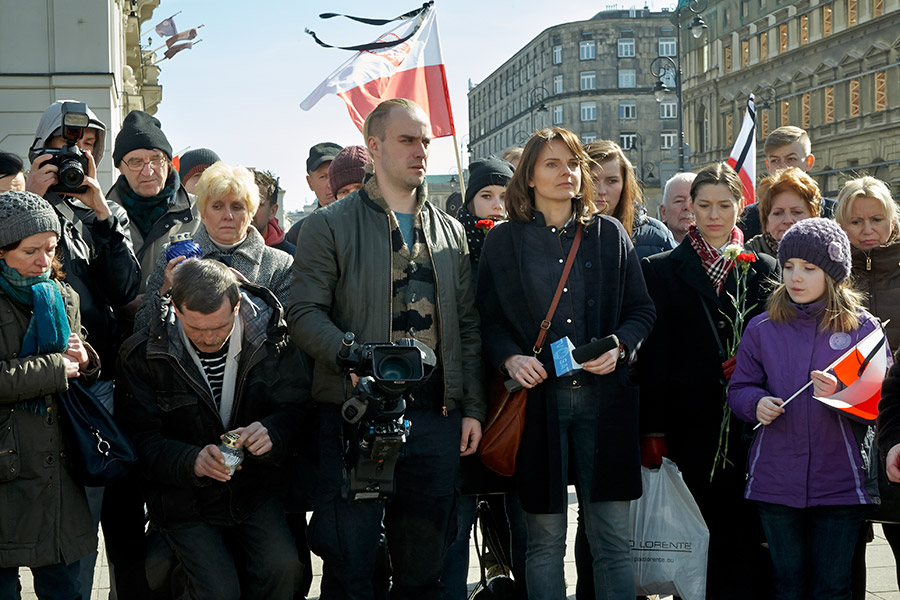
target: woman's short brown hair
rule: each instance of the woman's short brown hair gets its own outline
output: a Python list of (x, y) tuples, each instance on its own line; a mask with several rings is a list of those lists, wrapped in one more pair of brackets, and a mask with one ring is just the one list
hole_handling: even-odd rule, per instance
[(777, 172), (767, 177), (760, 182), (757, 190), (758, 208), (762, 229), (766, 231), (766, 223), (773, 206), (775, 197), (785, 191), (793, 191), (804, 201), (812, 217), (821, 217), (822, 197), (818, 185), (815, 180), (800, 169), (795, 167), (791, 167)]
[(612, 216), (621, 222), (627, 233), (631, 238), (636, 205), (643, 204), (643, 196), (632, 164), (618, 144), (609, 140), (599, 140), (585, 145), (585, 150), (594, 163), (602, 168), (602, 163), (614, 160), (618, 160), (623, 185), (621, 195)]
[(729, 190), (733, 198), (740, 208), (743, 206), (743, 193), (741, 181), (738, 175), (731, 166), (724, 162), (709, 164), (699, 171), (692, 184), (690, 190), (690, 194), (692, 202), (695, 200), (697, 192), (701, 186), (708, 185), (725, 185)]
[(582, 223), (588, 223), (594, 211), (594, 189), (590, 171), (591, 160), (585, 152), (577, 135), (566, 129), (556, 127), (542, 129), (536, 132), (526, 143), (521, 159), (507, 188), (505, 201), (510, 221), (530, 222), (534, 203), (534, 190), (530, 184), (539, 155), (545, 146), (553, 141), (558, 140), (565, 144), (579, 162), (581, 181), (581, 185), (573, 202), (573, 209), (577, 220)]

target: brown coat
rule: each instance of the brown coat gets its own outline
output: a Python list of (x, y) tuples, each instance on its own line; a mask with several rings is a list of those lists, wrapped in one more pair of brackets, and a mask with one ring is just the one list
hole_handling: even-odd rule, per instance
[(855, 287), (866, 294), (866, 305), (868, 310), (883, 322), (889, 319), (892, 321), (886, 327), (889, 345), (892, 352), (896, 352), (900, 347), (900, 239), (886, 246), (873, 248), (869, 253), (855, 248), (852, 251), (852, 269), (851, 273)]
[[(60, 353), (19, 358), (18, 353), (31, 316), (31, 310), (0, 291), (0, 568), (23, 566), (35, 567), (76, 561), (96, 548), (97, 540), (83, 487), (74, 482), (64, 467), (64, 452), (58, 420), (58, 404), (54, 394), (66, 390), (68, 386), (63, 359)], [(78, 296), (68, 285), (60, 285), (72, 331), (84, 336), (81, 326)], [(16, 402), (41, 398), (48, 408), (46, 416), (18, 408)], [(87, 384), (96, 380), (100, 370), (96, 355), (89, 347), (91, 358), (90, 370), (81, 374)]]

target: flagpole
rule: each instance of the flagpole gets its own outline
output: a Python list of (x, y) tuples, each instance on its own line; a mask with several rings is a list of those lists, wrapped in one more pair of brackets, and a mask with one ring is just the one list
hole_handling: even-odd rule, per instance
[[(855, 352), (860, 344), (870, 335), (879, 329), (875, 329), (833, 362), (827, 367), (822, 370), (826, 372), (831, 370), (841, 362)], [(811, 385), (814, 383), (811, 379), (810, 381), (796, 392), (789, 398), (781, 404), (782, 409), (785, 406)], [(881, 324), (882, 329), (882, 333), (884, 333), (884, 328), (890, 320), (888, 320)], [(763, 423), (759, 422), (753, 429), (754, 431), (760, 427)]]
[[(200, 38), (195, 41), (189, 43), (192, 45), (190, 47), (192, 48), (204, 40)], [(162, 59), (158, 60), (155, 64), (157, 64), (166, 60), (171, 58), (169, 57), (164, 56)], [(176, 55), (172, 54), (173, 58)]]
[[(145, 35), (150, 33), (155, 30), (156, 25), (155, 25), (151, 27), (151, 29), (141, 33), (139, 37), (143, 37)], [(171, 19), (178, 15), (182, 13), (181, 9), (179, 11), (172, 15), (166, 19), (161, 20), (159, 23), (161, 23), (166, 20)]]
[(454, 152), (456, 159), (459, 176), (459, 179), (461, 194), (464, 200), (465, 199), (466, 193), (464, 177), (462, 165), (461, 160), (460, 151), (455, 132), (455, 129), (452, 136), (454, 145)]

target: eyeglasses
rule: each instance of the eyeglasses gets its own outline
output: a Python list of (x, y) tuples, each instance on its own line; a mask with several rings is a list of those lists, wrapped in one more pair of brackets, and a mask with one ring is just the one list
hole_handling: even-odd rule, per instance
[(158, 156), (151, 159), (144, 159), (135, 157), (124, 162), (128, 169), (135, 172), (143, 170), (144, 166), (149, 163), (153, 170), (159, 171), (166, 162), (165, 156)]

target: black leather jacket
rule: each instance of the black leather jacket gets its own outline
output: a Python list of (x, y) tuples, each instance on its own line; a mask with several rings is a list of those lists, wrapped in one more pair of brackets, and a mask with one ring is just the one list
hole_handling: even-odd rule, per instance
[[(289, 484), (286, 467), (300, 441), (309, 435), (303, 409), (309, 398), (308, 370), (299, 350), (288, 338), (280, 304), (266, 288), (243, 283), (239, 313), (242, 325), (241, 350), (239, 354), (232, 411), (229, 427), (224, 426), (206, 380), (187, 350), (171, 304), (164, 320), (160, 320), (123, 342), (115, 397), (117, 418), (132, 437), (137, 448), (148, 510), (154, 522), (201, 521), (215, 525), (229, 525), (245, 520), (256, 508)], [(227, 484), (194, 475), (194, 461), (204, 446), (217, 443), (224, 432), (259, 420), (267, 429), (274, 448), (260, 457), (245, 453), (242, 469)]]
[(119, 330), (114, 310), (132, 301), (137, 295), (140, 284), (140, 269), (133, 251), (124, 209), (110, 202), (111, 217), (100, 221), (93, 210), (70, 198), (65, 198), (54, 192), (48, 192), (44, 197), (54, 208), (60, 220), (62, 234), (59, 242), (66, 282), (78, 293), (81, 301), (81, 321), (88, 333), (90, 343), (98, 351), (103, 367), (101, 379), (113, 380)]

